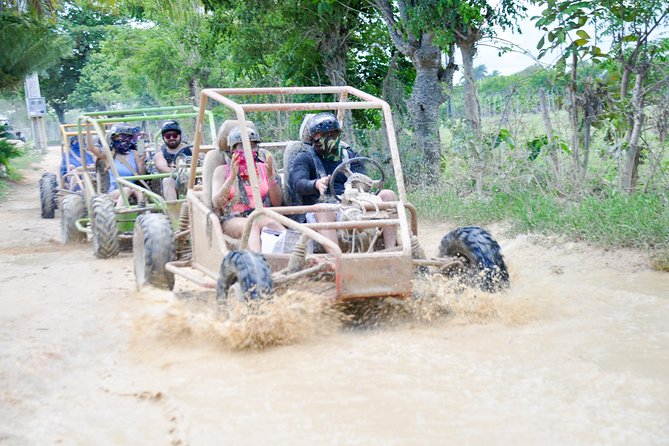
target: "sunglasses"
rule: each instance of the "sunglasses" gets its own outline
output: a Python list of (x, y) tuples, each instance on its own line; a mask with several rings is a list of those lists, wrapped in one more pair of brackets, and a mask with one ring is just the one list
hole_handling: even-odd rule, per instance
[(179, 133), (175, 132), (166, 132), (163, 136), (164, 139), (177, 139), (181, 136)]

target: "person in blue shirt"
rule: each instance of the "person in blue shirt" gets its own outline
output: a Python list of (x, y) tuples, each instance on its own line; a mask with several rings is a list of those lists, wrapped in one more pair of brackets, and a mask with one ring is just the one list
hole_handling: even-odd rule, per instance
[[(113, 155), (114, 163), (120, 177), (142, 175), (146, 174), (144, 158), (137, 153), (136, 138), (139, 129), (122, 124), (117, 124), (112, 127), (108, 136), (109, 140), (109, 145)], [(110, 187), (109, 192), (112, 197), (117, 200), (117, 206), (122, 206), (123, 202), (117, 181), (110, 169)], [(143, 199), (143, 194), (134, 188), (129, 187), (125, 187), (125, 191), (128, 198), (134, 197), (139, 204)]]
[[(340, 140), (341, 128), (339, 121), (332, 113), (325, 112), (314, 115), (308, 122), (308, 138), (311, 142), (309, 150), (299, 152), (289, 166), (289, 185), (295, 204), (312, 205), (322, 201), (328, 191), (330, 182), (334, 181), (334, 190), (337, 195), (341, 195), (344, 191), (344, 185), (347, 179), (343, 172), (335, 178), (331, 177), (335, 169), (345, 161), (359, 156), (349, 145)], [(335, 222), (337, 217), (335, 213), (320, 212), (306, 215), (307, 222)], [(386, 248), (396, 246), (396, 231), (389, 227), (384, 229), (383, 235)], [(384, 189), (378, 194), (382, 201), (396, 201), (397, 197), (392, 190)], [(334, 242), (338, 243), (337, 230), (321, 230), (320, 232)], [(364, 164), (352, 163), (350, 168), (353, 173), (365, 173)]]
[[(68, 174), (67, 173), (72, 171), (77, 168), (82, 166), (80, 148), (77, 136), (71, 136), (69, 139), (69, 147), (67, 152), (63, 151), (61, 162), (61, 176), (64, 180), (66, 186), (68, 190), (74, 191), (78, 189), (76, 182), (77, 177), (73, 175), (69, 179), (64, 177)], [(92, 154), (85, 150), (85, 161), (86, 165), (91, 165), (95, 163)]]

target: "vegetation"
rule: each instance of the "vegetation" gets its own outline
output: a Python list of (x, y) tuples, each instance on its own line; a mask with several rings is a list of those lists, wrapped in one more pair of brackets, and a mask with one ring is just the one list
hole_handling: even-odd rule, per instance
[(2, 50), (0, 54), (0, 89), (14, 88), (20, 84), (27, 75), (46, 68), (58, 62), (61, 56), (69, 50), (69, 40), (64, 36), (59, 36), (48, 23), (26, 16), (18, 16), (12, 13), (4, 13), (0, 10), (0, 42), (2, 42)]
[[(461, 223), (481, 223), (506, 219), (516, 231), (560, 232), (605, 245), (647, 247), (668, 253), (669, 201), (669, 39), (661, 32), (669, 26), (669, 9), (663, 0), (641, 0), (633, 3), (604, 0), (453, 1), (311, 0), (201, 0), (49, 1), (14, 2), (0, 1), (1, 32), (6, 37), (0, 62), (0, 88), (5, 96), (19, 93), (22, 75), (40, 70), (44, 94), (60, 120), (71, 110), (197, 103), (201, 88), (233, 86), (283, 86), (348, 84), (384, 98), (392, 106), (406, 179), (421, 213)], [(495, 29), (515, 29), (530, 2), (542, 10), (532, 21), (544, 34), (538, 42), (526, 42), (542, 52), (537, 65), (507, 77), (473, 64), (482, 39), (495, 38)], [(354, 112), (356, 121), (364, 124), (354, 132), (347, 127), (347, 138), (371, 154), (384, 145), (378, 116)], [(273, 122), (270, 131), (296, 132), (298, 122)], [(28, 48), (13, 27), (18, 26), (35, 33)], [(456, 65), (456, 50), (463, 57), (461, 66)], [(436, 189), (424, 195), (426, 182)], [(457, 73), (463, 74), (461, 83), (453, 82)]]

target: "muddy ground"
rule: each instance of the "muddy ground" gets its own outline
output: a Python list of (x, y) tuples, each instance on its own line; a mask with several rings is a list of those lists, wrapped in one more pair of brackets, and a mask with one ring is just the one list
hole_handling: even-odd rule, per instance
[[(506, 294), (491, 296), (461, 291), (445, 280), (418, 284), (420, 305), (388, 309), (360, 328), (344, 322), (307, 292), (283, 294), (266, 319), (234, 323), (222, 321), (211, 312), (214, 296), (178, 279), (175, 291), (135, 292), (130, 252), (108, 260), (95, 259), (90, 244), (66, 248), (60, 244), (60, 221), (40, 219), (37, 181), (44, 168), (55, 172), (59, 150), (53, 147), (43, 162), (33, 168), (0, 205), (3, 230), (0, 234), (0, 445), (226, 444), (383, 445), (434, 444), (613, 444), (669, 444), (669, 274), (652, 271), (643, 252), (600, 250), (585, 245), (525, 235), (507, 239), (499, 228), (491, 228), (501, 244), (511, 275), (512, 287)], [(422, 225), (419, 236), (429, 254), (434, 254), (440, 237), (454, 227), (446, 223)]]

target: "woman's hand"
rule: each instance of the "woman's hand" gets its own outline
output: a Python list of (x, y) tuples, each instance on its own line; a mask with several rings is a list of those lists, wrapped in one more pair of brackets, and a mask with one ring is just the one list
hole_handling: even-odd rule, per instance
[(275, 170), (273, 157), (269, 154), (266, 158), (265, 164), (266, 164), (267, 175), (270, 182), (274, 182), (276, 181), (277, 173)]
[(239, 167), (240, 161), (239, 156), (240, 156), (238, 152), (234, 152), (232, 156), (230, 168), (230, 173), (229, 177), (236, 178), (239, 172)]

